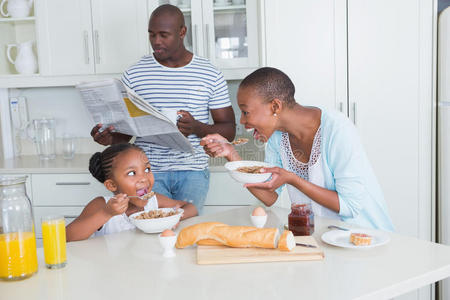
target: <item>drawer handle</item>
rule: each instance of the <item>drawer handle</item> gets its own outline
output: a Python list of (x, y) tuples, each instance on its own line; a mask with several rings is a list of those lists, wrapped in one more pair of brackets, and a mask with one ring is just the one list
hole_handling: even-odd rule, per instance
[(64, 185), (62, 186), (71, 185), (89, 185), (92, 183), (88, 182), (56, 182), (56, 185)]

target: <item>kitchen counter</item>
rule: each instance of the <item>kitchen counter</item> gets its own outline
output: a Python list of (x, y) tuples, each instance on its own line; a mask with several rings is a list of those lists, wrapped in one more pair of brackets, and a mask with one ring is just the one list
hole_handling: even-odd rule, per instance
[[(38, 156), (34, 155), (25, 155), (11, 159), (0, 160), (0, 174), (11, 174), (42, 173), (46, 174), (71, 173), (88, 173), (88, 167), (91, 154), (76, 154), (72, 160), (66, 160), (58, 154), (54, 160), (40, 160)], [(227, 170), (222, 166), (210, 166), (209, 168), (211, 172), (224, 172)]]
[[(2, 299), (142, 299), (298, 299), (385, 299), (400, 295), (450, 276), (450, 247), (390, 233), (391, 240), (388, 244), (370, 249), (353, 250), (331, 246), (321, 242), (320, 237), (329, 224), (343, 224), (336, 221), (316, 217), (316, 229), (314, 235), (325, 254), (324, 261), (307, 261), (214, 265), (196, 265), (196, 248), (176, 249), (176, 258), (163, 258), (157, 234), (145, 234), (139, 231), (129, 231), (67, 244), (68, 266), (59, 270), (45, 269), (42, 249), (38, 249), (39, 272), (31, 278), (17, 282), (0, 282)], [(249, 215), (253, 208), (245, 207), (214, 214), (197, 217), (181, 222), (180, 228), (203, 221), (218, 221), (234, 225), (250, 225)], [(288, 210), (280, 208), (269, 208), (267, 227), (280, 226), (287, 222)]]

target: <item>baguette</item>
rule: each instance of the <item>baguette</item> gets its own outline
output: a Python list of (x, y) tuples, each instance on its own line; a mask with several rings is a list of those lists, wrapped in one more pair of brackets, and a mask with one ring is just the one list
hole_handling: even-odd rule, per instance
[(205, 240), (201, 240), (197, 241), (197, 245), (212, 246), (218, 246), (223, 245), (222, 243), (213, 239), (203, 239)]
[[(205, 243), (205, 240), (214, 240), (225, 246), (236, 247), (252, 247), (269, 248), (273, 249), (277, 247), (277, 243), (279, 236), (279, 232), (277, 228), (259, 228), (247, 226), (230, 226), (222, 223), (214, 222), (207, 222), (193, 225), (182, 229), (178, 235), (176, 246), (178, 248), (185, 248), (201, 241), (200, 243)], [(210, 243), (210, 241), (206, 241), (206, 243)]]
[(278, 249), (282, 251), (290, 251), (296, 247), (295, 237), (294, 236), (292, 232), (288, 230), (284, 230), (283, 234), (282, 234), (278, 243)]

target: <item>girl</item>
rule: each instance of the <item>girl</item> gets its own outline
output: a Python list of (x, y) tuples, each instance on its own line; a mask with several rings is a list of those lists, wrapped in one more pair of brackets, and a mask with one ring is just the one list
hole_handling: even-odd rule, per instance
[(137, 197), (127, 197), (131, 196), (142, 196), (151, 192), (154, 180), (148, 159), (143, 151), (133, 144), (124, 143), (113, 145), (105, 149), (102, 153), (98, 152), (91, 157), (89, 164), (89, 170), (94, 177), (105, 185), (108, 190), (113, 192), (114, 196), (100, 196), (95, 198), (85, 207), (80, 216), (67, 226), (66, 231), (67, 241), (73, 241), (87, 239), (93, 234), (100, 235), (118, 232), (135, 228), (128, 219), (128, 216), (136, 212), (152, 210), (161, 207), (181, 207), (185, 210), (182, 219), (197, 215), (197, 211), (194, 205), (184, 201), (174, 200), (159, 194), (157, 194), (150, 199), (144, 200)]
[[(295, 88), (288, 76), (276, 68), (261, 68), (249, 75), (241, 82), (237, 95), (241, 116), (240, 122), (245, 128), (254, 130), (254, 138), (268, 143), (265, 152), (266, 162), (278, 167), (266, 168), (261, 172), (272, 172), (272, 177), (268, 182), (244, 185), (267, 206), (271, 206), (278, 198), (281, 186), (286, 183), (291, 203), (301, 203), (310, 202), (316, 215), (335, 218), (367, 228), (376, 228), (392, 231), (393, 226), (389, 216), (382, 192), (359, 139), (356, 129), (350, 121), (341, 114), (316, 107), (308, 107), (298, 104), (294, 98)], [(232, 146), (219, 134), (205, 136), (201, 143), (208, 154), (214, 157), (226, 157), (229, 161), (242, 160)]]

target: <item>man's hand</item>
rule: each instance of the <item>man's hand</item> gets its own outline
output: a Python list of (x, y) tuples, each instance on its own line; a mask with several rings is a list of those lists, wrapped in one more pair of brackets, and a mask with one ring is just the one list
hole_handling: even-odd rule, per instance
[(181, 133), (186, 137), (192, 134), (196, 134), (197, 128), (199, 122), (196, 120), (194, 118), (188, 111), (183, 110), (179, 110), (178, 113), (181, 117), (178, 119), (177, 126)]
[(128, 205), (129, 199), (126, 194), (118, 194), (111, 198), (106, 204), (105, 209), (108, 214), (112, 216), (119, 215), (126, 212)]
[(102, 145), (106, 146), (118, 143), (127, 143), (131, 138), (131, 136), (115, 132), (114, 131), (114, 127), (110, 126), (105, 129), (101, 132), (100, 131), (101, 127), (102, 129), (103, 124), (100, 123), (93, 127), (90, 133), (94, 140), (96, 142)]

